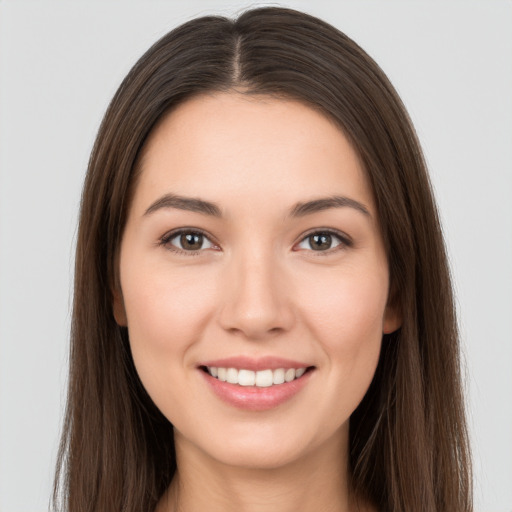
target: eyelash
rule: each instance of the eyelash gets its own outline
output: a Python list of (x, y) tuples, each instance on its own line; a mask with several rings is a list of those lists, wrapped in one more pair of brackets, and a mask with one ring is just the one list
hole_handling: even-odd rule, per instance
[(201, 235), (211, 243), (215, 246), (215, 243), (211, 241), (209, 236), (204, 232), (200, 230), (188, 228), (183, 228), (176, 230), (172, 231), (164, 235), (159, 241), (158, 245), (163, 246), (168, 250), (175, 253), (182, 255), (189, 256), (199, 256), (203, 250), (197, 250), (187, 251), (179, 248), (170, 244), (170, 241), (179, 236), (185, 234)]
[[(158, 242), (158, 246), (163, 246), (167, 249), (177, 254), (188, 256), (199, 256), (204, 249), (186, 251), (170, 244), (170, 241), (181, 235), (186, 234), (198, 235), (202, 236), (212, 244), (216, 245), (205, 232), (197, 229), (185, 228), (180, 228), (164, 235)], [(306, 233), (300, 240), (299, 244), (303, 242), (313, 235), (328, 235), (338, 240), (339, 244), (325, 251), (315, 251), (312, 249), (309, 250), (316, 256), (326, 256), (347, 248), (352, 247), (353, 243), (349, 237), (343, 233), (332, 229), (316, 229)]]

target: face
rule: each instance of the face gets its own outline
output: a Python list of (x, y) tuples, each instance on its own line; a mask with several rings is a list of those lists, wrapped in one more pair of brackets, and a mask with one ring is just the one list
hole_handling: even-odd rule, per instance
[(330, 120), (299, 102), (226, 93), (197, 97), (179, 106), (158, 125), (147, 143), (120, 250), (120, 286), (113, 306), (117, 322), (128, 327), (133, 358), (140, 377), (152, 400), (174, 426), (176, 446), (187, 446), (216, 461), (246, 467), (278, 467), (348, 440), (348, 420), (368, 389), (377, 365), (383, 333), (396, 330), (399, 321), (395, 312), (387, 306), (389, 283), (387, 262), (371, 191), (358, 157), (341, 131)]

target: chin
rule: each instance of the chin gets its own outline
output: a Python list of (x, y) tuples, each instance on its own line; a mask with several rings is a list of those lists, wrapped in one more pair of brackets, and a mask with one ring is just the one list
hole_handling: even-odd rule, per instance
[(293, 447), (285, 447), (281, 446), (277, 449), (275, 444), (270, 442), (263, 447), (258, 444), (251, 446), (239, 447), (236, 449), (223, 450), (218, 455), (218, 461), (227, 465), (250, 470), (269, 470), (282, 468), (299, 461), (304, 457), (303, 451)]
[(253, 424), (240, 425), (228, 432), (211, 433), (209, 437), (205, 439), (204, 432), (199, 432), (196, 439), (184, 439), (179, 433), (176, 438), (178, 452), (180, 443), (192, 445), (214, 462), (233, 467), (250, 470), (272, 470), (303, 463), (308, 459), (323, 452), (322, 446), (329, 447), (328, 451), (332, 452), (333, 440), (342, 447), (348, 439), (348, 421), (347, 426), (330, 434), (326, 431), (316, 432), (304, 429), (305, 425), (297, 424), (295, 429), (291, 430), (281, 425), (267, 425), (261, 424), (257, 426)]

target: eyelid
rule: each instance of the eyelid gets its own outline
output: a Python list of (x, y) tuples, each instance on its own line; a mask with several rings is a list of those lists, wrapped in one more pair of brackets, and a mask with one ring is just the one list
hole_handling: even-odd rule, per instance
[(309, 237), (315, 234), (327, 234), (334, 237), (338, 239), (340, 243), (333, 248), (322, 251), (306, 250), (309, 252), (314, 254), (314, 256), (320, 256), (329, 255), (340, 250), (346, 249), (348, 247), (352, 247), (353, 243), (352, 239), (345, 233), (335, 229), (331, 228), (314, 228), (303, 234), (302, 234), (300, 240), (293, 246), (295, 247), (299, 244), (303, 242)]
[(217, 249), (218, 245), (213, 237), (203, 230), (198, 228), (188, 227), (182, 227), (170, 231), (165, 234), (158, 240), (157, 245), (163, 246), (168, 250), (179, 254), (183, 254), (187, 256), (196, 256), (205, 251), (205, 249), (191, 250), (184, 250), (171, 244), (170, 241), (180, 235), (185, 233), (190, 234), (197, 234), (202, 236), (206, 239)]

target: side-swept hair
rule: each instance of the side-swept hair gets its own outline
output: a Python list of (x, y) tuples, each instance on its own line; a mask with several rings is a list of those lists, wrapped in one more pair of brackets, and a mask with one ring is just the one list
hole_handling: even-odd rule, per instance
[(172, 425), (155, 406), (141, 385), (131, 357), (127, 329), (116, 325), (112, 309), (117, 270), (116, 257), (126, 220), (132, 191), (137, 177), (137, 160), (148, 137), (158, 120), (179, 103), (201, 93), (236, 90), (249, 95), (268, 95), (296, 99), (320, 111), (338, 124), (361, 158), (374, 195), (389, 264), (392, 299), (402, 312), (402, 328), (384, 337), (377, 372), (365, 397), (350, 419), (350, 466), (353, 489), (385, 512), (467, 512), (472, 510), (470, 460), (460, 373), (459, 346), (450, 275), (438, 216), (421, 148), (403, 104), (382, 70), (357, 44), (329, 24), (306, 14), (283, 8), (260, 8), (247, 11), (234, 20), (210, 15), (185, 23), (163, 37), (142, 56), (120, 85), (103, 119), (91, 156), (82, 196), (76, 258), (68, 398), (55, 480), (53, 506), (71, 512), (152, 512), (176, 471)]

